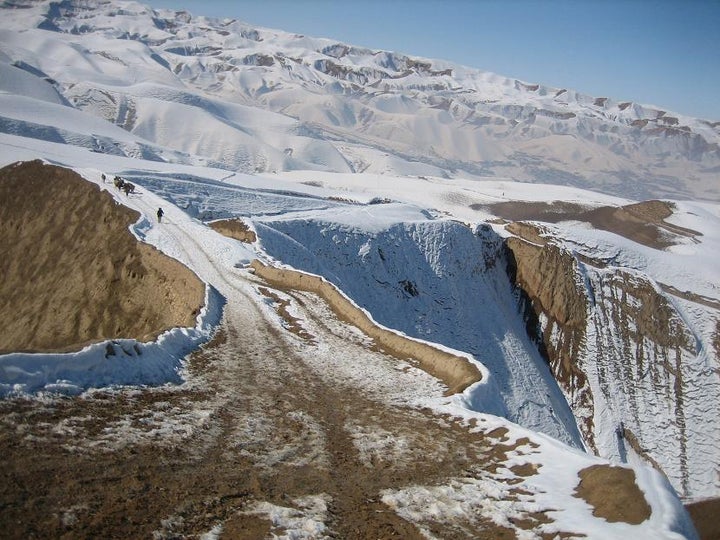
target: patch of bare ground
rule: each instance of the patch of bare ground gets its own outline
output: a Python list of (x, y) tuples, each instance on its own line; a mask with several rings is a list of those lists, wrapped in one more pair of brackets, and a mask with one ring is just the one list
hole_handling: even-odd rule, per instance
[[(267, 538), (284, 534), (284, 525), (270, 517), (281, 513), (309, 527), (317, 526), (316, 538), (367, 539), (422, 539), (426, 533), (381, 501), (384, 490), (414, 486), (440, 486), (459, 478), (482, 478), (491, 483), (508, 481), (503, 464), (511, 451), (520, 456), (529, 441), (511, 441), (504, 430), (473, 432), (452, 418), (401, 405), (393, 406), (367, 396), (360, 387), (331, 385), (310, 366), (298, 347), (312, 354), (315, 346), (269, 323), (252, 307), (249, 314), (230, 305), (215, 339), (189, 358), (189, 383), (179, 387), (89, 392), (82, 397), (39, 400), (16, 399), (0, 402), (0, 448), (4, 464), (0, 471), (0, 514), (4, 538), (195, 538), (214, 529), (220, 538)], [(516, 538), (515, 528), (495, 524), (490, 516), (479, 514), (461, 519), (428, 516), (420, 526), (440, 538)], [(535, 508), (524, 512), (520, 506), (514, 527), (531, 530), (551, 520)], [(363, 341), (344, 343), (343, 354), (360, 359), (369, 354)], [(535, 474), (532, 467), (517, 466), (520, 476)], [(337, 342), (339, 338), (326, 334), (322, 343)], [(327, 329), (326, 321), (316, 321), (317, 329)]]
[(651, 516), (651, 510), (635, 481), (635, 474), (633, 470), (620, 467), (614, 467), (607, 465), (596, 465), (584, 469), (579, 473), (581, 480), (575, 494), (593, 507), (593, 516), (601, 517), (610, 522), (616, 522), (620, 521), (632, 524), (640, 524)]
[(589, 223), (595, 228), (614, 233), (654, 249), (663, 249), (679, 243), (683, 238), (695, 238), (702, 235), (698, 232), (665, 222), (673, 213), (673, 206), (665, 201), (651, 200), (619, 207), (604, 206), (591, 208), (575, 203), (558, 201), (552, 202), (535, 202), (515, 201), (503, 202), (481, 207), (501, 218), (513, 221), (542, 221), (550, 223), (557, 223), (563, 221), (577, 221)]
[(685, 506), (691, 517), (699, 534), (700, 540), (717, 540), (720, 536), (720, 519), (717, 518), (720, 514), (720, 498), (713, 498), (686, 504)]
[(237, 217), (232, 219), (220, 220), (208, 223), (211, 228), (221, 234), (245, 243), (254, 243), (257, 239), (255, 232), (251, 230), (247, 224)]
[(117, 204), (110, 195), (70, 170), (35, 161), (7, 166), (0, 171), (0, 273), (0, 328), (0, 352), (78, 350), (89, 343), (112, 338), (133, 338), (143, 341), (152, 339), (167, 329), (178, 326), (194, 326), (196, 316), (204, 301), (204, 286), (190, 270), (148, 245), (138, 242), (127, 228), (138, 219), (137, 213)]

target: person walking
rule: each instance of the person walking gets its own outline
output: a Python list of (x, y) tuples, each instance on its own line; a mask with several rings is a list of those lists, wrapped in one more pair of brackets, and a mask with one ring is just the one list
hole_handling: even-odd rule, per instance
[(158, 208), (157, 212), (157, 216), (158, 222), (161, 222), (162, 217), (164, 214), (162, 208)]

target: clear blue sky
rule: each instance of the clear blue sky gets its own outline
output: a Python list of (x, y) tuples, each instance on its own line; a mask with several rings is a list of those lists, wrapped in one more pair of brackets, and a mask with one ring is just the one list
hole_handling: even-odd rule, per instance
[(332, 38), (350, 44), (432, 58), (439, 58), (526, 81), (577, 90), (590, 95), (655, 105), (672, 111), (720, 122), (720, 0), (352, 0), (139, 0), (156, 8), (185, 9), (196, 15), (237, 18), (251, 24), (314, 36)]

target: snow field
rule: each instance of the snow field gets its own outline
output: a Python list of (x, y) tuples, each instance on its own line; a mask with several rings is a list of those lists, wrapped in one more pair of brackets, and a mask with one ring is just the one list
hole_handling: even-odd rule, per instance
[[(159, 197), (140, 185), (140, 195), (128, 197), (116, 193), (117, 199), (140, 211), (144, 216), (135, 227), (136, 235), (186, 264), (215, 289), (227, 301), (231, 301), (238, 287), (249, 294), (258, 296), (254, 285), (244, 277), (246, 272), (241, 267), (258, 254), (268, 259), (275, 258), (257, 251), (259, 246), (247, 247), (217, 234), (170, 201)], [(337, 266), (345, 257), (348, 248), (355, 258), (377, 252), (377, 247), (387, 249), (386, 259), (392, 254), (398, 255), (402, 252), (400, 248), (413, 238), (412, 231), (439, 226), (441, 231), (461, 227), (440, 221), (436, 224), (428, 220), (428, 215), (412, 206), (394, 205), (372, 205), (367, 207), (349, 208), (338, 214), (341, 224), (340, 229), (325, 218), (319, 219), (320, 229), (308, 228), (308, 222), (302, 221), (303, 227), (294, 230), (296, 234), (303, 230), (325, 240), (317, 246), (317, 252), (336, 250), (336, 257), (320, 259)], [(316, 355), (318, 372), (332, 375), (331, 384), (366, 385), (371, 382), (371, 393), (377, 397), (416, 406), (422, 403), (442, 412), (450, 412), (455, 416), (474, 418), (485, 428), (492, 425), (508, 428), (508, 421), (467, 409), (483, 401), (475, 395), (485, 390), (471, 387), (464, 394), (446, 398), (441, 397), (442, 389), (435, 380), (412, 368), (386, 370), (375, 365), (356, 365), (335, 354), (331, 347), (328, 352)], [(518, 511), (526, 511), (538, 505), (543, 508), (564, 508), (563, 512), (553, 516), (556, 527), (579, 531), (592, 531), (598, 526), (587, 505), (565, 490), (576, 483), (577, 471), (590, 464), (600, 462), (582, 453), (575, 453), (551, 439), (543, 439), (542, 447), (521, 458), (525, 461), (530, 459), (540, 465), (540, 473), (526, 482), (538, 487), (531, 500), (519, 501)], [(435, 269), (421, 281), (416, 275), (417, 287), (437, 288), (442, 285), (434, 282), (429, 276), (459, 271), (463, 268), (459, 260), (449, 267), (444, 266), (441, 246), (450, 239), (443, 240), (442, 235), (429, 242), (438, 250), (428, 259), (400, 259), (395, 268), (411, 268), (420, 264)], [(663, 523), (652, 520), (629, 530), (647, 537), (673, 537), (668, 530), (680, 528), (681, 518), (677, 507), (668, 515), (667, 500), (661, 498), (653, 504), (653, 516), (662, 511), (665, 517)], [(469, 490), (475, 493), (487, 488), (479, 484), (472, 488), (463, 484), (453, 485), (432, 495), (438, 497), (436, 504), (437, 512), (458, 512), (468, 505)], [(257, 232), (271, 224), (291, 234), (294, 215), (291, 203), (285, 211), (289, 219), (284, 223), (266, 218), (251, 220)], [(413, 494), (386, 493), (387, 500), (401, 511), (406, 507), (411, 511)], [(13, 143), (25, 146), (25, 153), (52, 151), (61, 145), (31, 143), (26, 139), (14, 138)], [(389, 441), (381, 438), (363, 450), (368, 456), (384, 445), (403, 453), (403, 440)], [(128, 162), (123, 158), (102, 157), (107, 169), (121, 172)], [(273, 251), (261, 231), (261, 247), (289, 261), (294, 255), (278, 248)], [(526, 434), (535, 442), (542, 436), (513, 426), (511, 438), (517, 439)], [(100, 169), (79, 168), (80, 173), (99, 183)], [(308, 212), (306, 197), (288, 197), (288, 201), (298, 200), (300, 216)], [(154, 212), (159, 205), (165, 209), (165, 223), (159, 225), (154, 222)], [(99, 376), (95, 371), (97, 378), (87, 383), (90, 387), (118, 382)], [(179, 184), (185, 186), (186, 193), (190, 196), (195, 186), (193, 182), (184, 179)], [(5, 145), (4, 160), (12, 159), (17, 155), (9, 145)], [(484, 510), (489, 520), (500, 507), (489, 505)], [(166, 165), (167, 174), (175, 175), (182, 170), (175, 165)], [(393, 231), (382, 244), (374, 244), (372, 239), (387, 233)], [(554, 460), (563, 464), (562, 471), (551, 470), (548, 464)], [(133, 180), (141, 179), (142, 175), (134, 161)], [(215, 178), (221, 177), (217, 171), (207, 170), (206, 177)], [(237, 184), (242, 177), (234, 177), (231, 187), (240, 190)], [(651, 493), (657, 486), (649, 482), (644, 489)], [(360, 278), (354, 271), (343, 282)], [(356, 340), (364, 338), (352, 329), (348, 329)], [(174, 381), (178, 377), (177, 364), (171, 370)], [(424, 380), (415, 393), (407, 390)], [(202, 178), (202, 169), (193, 169), (193, 174)], [(173, 191), (166, 187), (158, 191), (166, 195)], [(81, 150), (75, 155), (88, 161), (89, 156), (84, 157)], [(467, 239), (474, 238), (473, 232), (467, 228)], [(496, 382), (487, 384), (498, 384), (497, 377), (490, 376), (488, 380)], [(496, 408), (500, 402), (495, 398), (489, 398)], [(173, 184), (172, 176), (165, 176), (167, 184)], [(229, 204), (237, 204), (237, 200), (227, 196)], [(443, 332), (451, 336), (458, 333), (447, 329)], [(148, 172), (148, 179), (157, 176), (157, 172)], [(412, 217), (411, 225), (399, 225)], [(308, 332), (313, 333), (312, 326), (305, 322)], [(404, 297), (406, 293), (401, 289), (395, 294)], [(461, 248), (456, 243), (443, 248)], [(402, 376), (404, 382), (395, 380), (395, 376)], [(512, 516), (513, 509), (502, 508)], [(328, 345), (320, 343), (319, 352)], [(448, 298), (457, 298), (458, 290)], [(407, 302), (416, 298), (408, 294)], [(321, 315), (321, 320), (333, 320)], [(105, 189), (114, 190), (108, 183)], [(75, 388), (81, 388), (81, 384), (75, 383)], [(173, 190), (181, 191), (175, 184)], [(309, 300), (306, 305), (316, 305)], [(156, 164), (151, 164), (158, 169), (163, 170)], [(570, 459), (568, 453), (577, 457)], [(46, 381), (52, 385), (57, 381)], [(489, 392), (497, 397), (499, 393)]]

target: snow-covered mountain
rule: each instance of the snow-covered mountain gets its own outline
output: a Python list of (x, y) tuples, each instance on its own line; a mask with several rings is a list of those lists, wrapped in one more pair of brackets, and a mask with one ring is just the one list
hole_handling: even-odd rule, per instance
[[(103, 133), (83, 143), (104, 151), (171, 159), (154, 149), (154, 145), (174, 150), (185, 162), (217, 165), (246, 172), (310, 169), (330, 171), (501, 178), (577, 186), (638, 199), (661, 197), (720, 200), (720, 125), (627, 101), (582, 95), (574, 91), (531, 84), (439, 60), (420, 58), (250, 26), (237, 20), (196, 17), (186, 12), (156, 11), (138, 3), (94, 1), (29, 2), (4, 1), (1, 69), (20, 69), (38, 80), (38, 92), (55, 107), (62, 103), (104, 119), (135, 136), (132, 143), (126, 135)], [(3, 115), (2, 132), (15, 132), (27, 119)], [(78, 137), (58, 127), (37, 136)]]
[[(677, 493), (688, 499), (719, 495), (720, 310), (720, 206), (720, 125), (644, 106), (533, 85), (457, 65), (248, 26), (238, 21), (210, 19), (119, 0), (40, 2), (4, 1), (0, 24), (0, 164), (40, 157), (97, 178), (100, 171), (130, 179), (154, 201), (184, 210), (183, 226), (217, 250), (218, 265), (243, 266), (253, 257), (325, 277), (384, 327), (470, 355), (484, 374), (483, 382), (462, 394), (463, 407), (507, 419), (579, 449), (622, 463), (652, 465), (667, 475)], [(61, 385), (43, 370), (12, 369), (33, 374), (27, 379), (0, 380), (2, 392), (62, 387), (78, 391), (99, 382), (142, 382), (142, 368), (126, 380), (102, 376), (65, 376)], [(218, 244), (200, 224), (227, 217), (242, 217), (259, 237), (253, 247), (241, 250)], [(146, 218), (135, 231), (185, 262), (191, 249), (161, 235)], [(101, 347), (82, 353), (82, 367)], [(648, 197), (674, 200), (633, 204)]]

